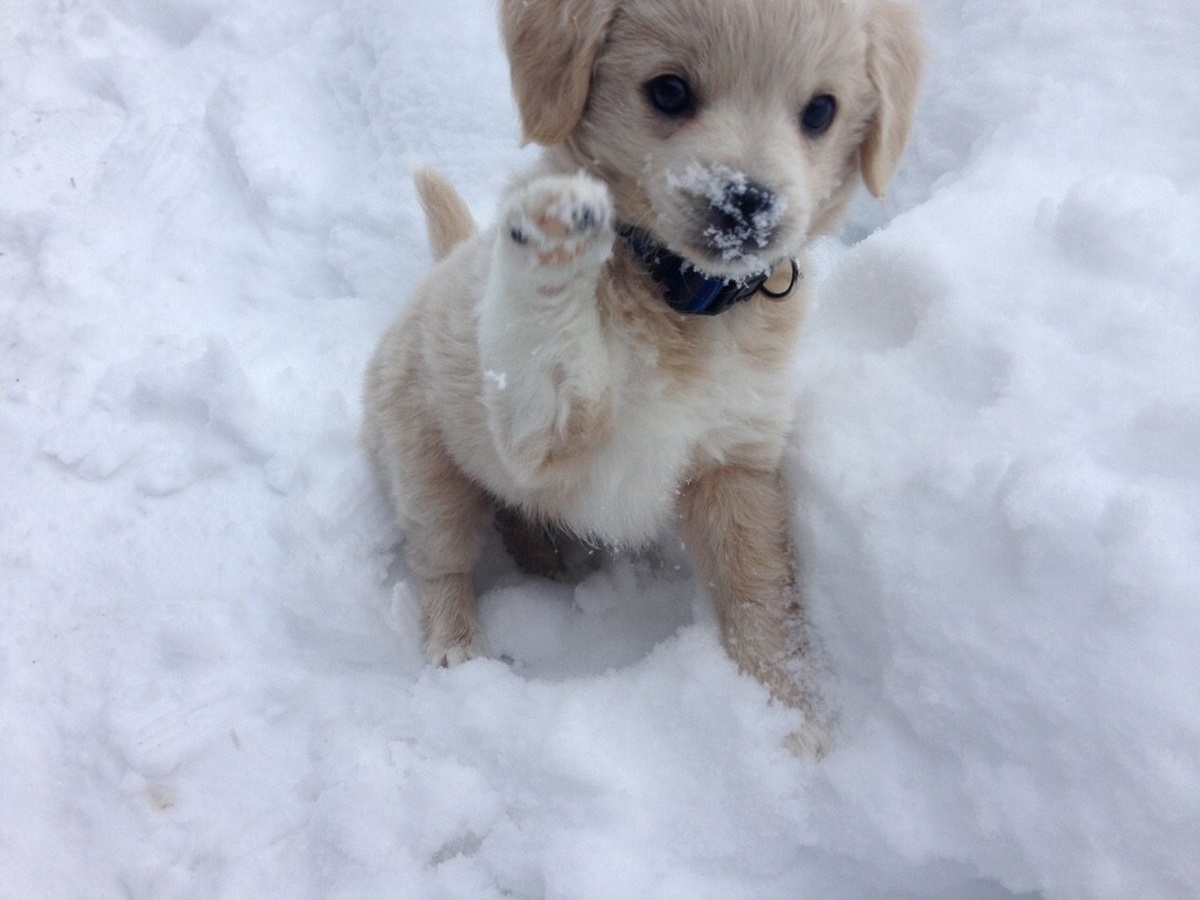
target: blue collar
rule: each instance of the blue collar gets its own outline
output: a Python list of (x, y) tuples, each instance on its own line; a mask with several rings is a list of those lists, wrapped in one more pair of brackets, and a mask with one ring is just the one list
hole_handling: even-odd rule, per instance
[(705, 275), (681, 257), (657, 242), (646, 232), (633, 226), (621, 225), (617, 231), (626, 241), (653, 280), (663, 288), (663, 299), (676, 312), (689, 315), (717, 315), (760, 292), (775, 300), (783, 299), (791, 293), (801, 277), (796, 262), (792, 260), (792, 281), (782, 293), (775, 293), (763, 287), (771, 273), (765, 273), (742, 280), (731, 280)]

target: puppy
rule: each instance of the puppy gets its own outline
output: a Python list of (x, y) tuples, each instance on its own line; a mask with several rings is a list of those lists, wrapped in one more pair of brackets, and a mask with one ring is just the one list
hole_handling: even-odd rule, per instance
[(536, 545), (545, 525), (614, 547), (643, 545), (677, 514), (681, 536), (717, 608), (725, 647), (741, 669), (764, 682), (779, 700), (810, 713), (811, 748), (820, 747), (813, 698), (794, 673), (808, 633), (797, 595), (781, 460), (793, 408), (789, 388), (793, 345), (804, 313), (803, 252), (811, 239), (834, 228), (860, 179), (881, 197), (907, 143), (918, 90), (922, 56), (914, 11), (900, 0), (500, 0), (501, 22), (525, 138), (546, 148), (538, 164), (510, 188), (497, 225), (480, 233), (452, 186), (428, 170), (416, 176), (438, 265), (382, 341), (367, 369), (363, 442), (396, 508), (409, 565), (418, 582), (428, 661), (451, 666), (485, 652), (471, 584), (485, 519), (496, 511), (510, 548)]

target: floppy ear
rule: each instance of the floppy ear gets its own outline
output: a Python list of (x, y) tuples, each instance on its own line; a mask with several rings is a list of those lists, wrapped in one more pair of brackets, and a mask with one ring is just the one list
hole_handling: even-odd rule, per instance
[(910, 135), (919, 91), (924, 53), (917, 12), (914, 8), (893, 0), (877, 0), (869, 14), (868, 75), (877, 96), (877, 106), (860, 151), (860, 162), (864, 181), (875, 198), (882, 198), (897, 168)]
[(510, 64), (513, 87), (522, 122), (524, 140), (552, 146), (566, 139), (582, 115), (589, 92), (594, 62), (616, 8), (617, 0), (501, 0), (501, 26)]

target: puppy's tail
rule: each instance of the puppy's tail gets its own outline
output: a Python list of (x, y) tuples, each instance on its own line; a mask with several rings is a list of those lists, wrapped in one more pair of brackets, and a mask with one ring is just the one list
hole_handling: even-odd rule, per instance
[(441, 260), (460, 244), (476, 233), (476, 224), (467, 205), (451, 183), (440, 173), (428, 167), (421, 167), (414, 172), (414, 179), (421, 204), (426, 216), (429, 238), (435, 259)]

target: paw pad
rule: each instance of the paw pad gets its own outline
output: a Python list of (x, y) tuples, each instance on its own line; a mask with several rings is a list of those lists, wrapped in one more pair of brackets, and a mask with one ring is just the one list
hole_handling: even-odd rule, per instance
[(539, 266), (565, 266), (584, 261), (590, 257), (599, 262), (606, 258), (612, 242), (612, 209), (607, 190), (599, 181), (582, 176), (555, 176), (539, 179), (529, 184), (511, 199), (507, 219), (509, 234), (514, 245), (534, 251)]

